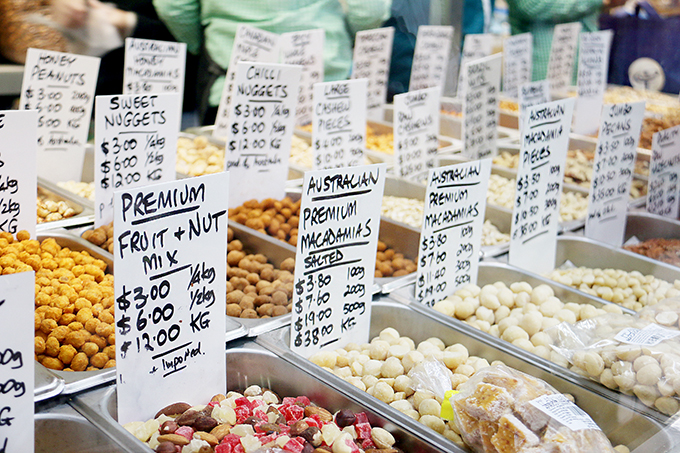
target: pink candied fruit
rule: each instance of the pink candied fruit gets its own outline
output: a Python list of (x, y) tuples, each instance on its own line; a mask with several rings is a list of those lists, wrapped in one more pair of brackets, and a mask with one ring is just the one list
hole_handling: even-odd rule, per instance
[(303, 421), (308, 424), (309, 427), (315, 427), (320, 429), (322, 427), (322, 423), (318, 415), (314, 414), (314, 415), (304, 418)]
[(234, 409), (237, 418), (237, 422), (240, 424), (241, 423), (247, 418), (251, 416), (251, 411), (249, 407), (242, 405), (240, 406), (236, 406)]
[(361, 451), (358, 447), (354, 440), (350, 438), (348, 440), (347, 437), (344, 441), (345, 445), (349, 447), (351, 453), (361, 453)]
[(230, 445), (232, 448), (237, 445), (240, 445), (240, 436), (233, 434), (230, 433), (225, 436), (222, 441), (220, 445)]
[(296, 400), (296, 398), (292, 397), (284, 397), (282, 403), (283, 406), (294, 405)]
[(302, 407), (295, 405), (284, 406), (279, 408), (279, 411), (283, 414), (286, 419), (287, 423), (298, 421), (302, 419), (304, 415), (304, 410)]
[(306, 407), (310, 405), (310, 401), (308, 397), (304, 396), (299, 396), (295, 399), (295, 403), (297, 404), (301, 404)]
[(304, 447), (304, 442), (301, 438), (297, 437), (294, 437), (289, 440), (283, 447), (284, 450), (288, 452), (297, 453), (301, 453)]
[(266, 413), (260, 409), (255, 409), (253, 412), (253, 416), (254, 416), (266, 421), (268, 420), (268, 417)]
[(275, 440), (277, 436), (276, 434), (267, 435), (263, 435), (259, 433), (255, 435), (257, 436), (260, 441), (261, 445), (265, 445)]
[(354, 425), (358, 440), (359, 439), (371, 439), (371, 425), (368, 423), (360, 423)]
[(180, 426), (175, 432), (175, 434), (181, 435), (189, 440), (192, 440), (194, 432), (194, 429), (188, 426)]
[(366, 423), (368, 423), (369, 422), (366, 413), (362, 412), (355, 414), (355, 424)]
[(233, 453), (233, 447), (229, 444), (220, 444), (215, 447), (214, 452), (217, 453)]
[(256, 405), (252, 402), (246, 397), (240, 397), (233, 401), (237, 407), (239, 406), (243, 406), (248, 407), (251, 411), (255, 406)]

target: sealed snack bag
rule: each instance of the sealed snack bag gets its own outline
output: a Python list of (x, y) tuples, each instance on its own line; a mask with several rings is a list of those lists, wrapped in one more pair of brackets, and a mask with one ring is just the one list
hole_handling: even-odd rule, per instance
[(450, 398), (454, 413), (454, 420), (466, 444), (476, 452), (493, 453), (541, 453), (545, 452), (616, 453), (605, 435), (591, 418), (568, 398), (543, 381), (503, 365), (495, 365), (479, 371), (469, 380), (458, 388), (459, 392)]

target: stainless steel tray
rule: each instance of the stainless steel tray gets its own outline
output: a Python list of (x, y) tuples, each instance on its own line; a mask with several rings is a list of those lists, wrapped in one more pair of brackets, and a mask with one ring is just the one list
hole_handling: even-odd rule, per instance
[[(241, 390), (250, 385), (257, 385), (271, 389), (281, 396), (297, 396), (306, 395), (314, 402), (332, 412), (342, 409), (348, 409), (358, 412), (366, 412), (372, 425), (383, 427), (391, 432), (397, 441), (396, 446), (407, 452), (442, 452), (451, 451), (448, 446), (432, 436), (428, 429), (421, 425), (417, 430), (404, 429), (403, 425), (395, 424), (395, 420), (373, 404), (365, 394), (357, 389), (347, 392), (328, 384), (318, 376), (317, 370), (308, 366), (298, 367), (279, 357), (253, 342), (244, 342), (226, 351), (227, 371), (227, 390)], [(149, 449), (120, 426), (117, 422), (116, 391), (115, 386), (109, 386), (79, 395), (69, 403), (78, 411), (98, 427), (110, 435), (123, 440), (127, 443), (138, 445), (141, 450), (133, 450), (148, 453)], [(149, 408), (149, 414), (139, 415), (148, 418), (160, 408)], [(224, 391), (224, 389), (215, 389), (215, 393)], [(463, 452), (458, 447), (452, 451)], [(199, 405), (200, 401), (190, 402)]]
[[(426, 189), (425, 185), (394, 177), (388, 176), (386, 179), (384, 195), (418, 199), (424, 201), (426, 193)], [(498, 228), (500, 232), (510, 234), (512, 219), (512, 212), (504, 208), (498, 206), (487, 204), (485, 214), (485, 220), (488, 220)], [(509, 250), (509, 242), (491, 246), (481, 246), (482, 257), (486, 258), (499, 256), (505, 253)], [(414, 227), (388, 218), (383, 216), (381, 222), (390, 222), (406, 229), (417, 231), (417, 236), (413, 236), (416, 242), (412, 250), (417, 260), (418, 252), (418, 246), (420, 235), (420, 229)], [(413, 240), (410, 235), (408, 241)]]
[(65, 219), (42, 223), (37, 223), (36, 228), (37, 232), (87, 224), (94, 222), (94, 214), (93, 203), (73, 193), (59, 187), (55, 184), (38, 177), (38, 184), (37, 195), (42, 198), (44, 197), (49, 200), (58, 201), (65, 201), (77, 214), (71, 217)]
[[(115, 380), (116, 373), (114, 368), (92, 371), (70, 372), (47, 369), (42, 365), (36, 362), (35, 367), (40, 368), (57, 377), (64, 383), (63, 394), (71, 394), (108, 382)], [(57, 243), (63, 247), (67, 247), (75, 251), (86, 251), (95, 258), (103, 260), (107, 265), (106, 273), (113, 274), (113, 256), (102, 249), (64, 230), (54, 230), (56, 231), (42, 232), (37, 235), (37, 239), (41, 241), (47, 238), (54, 238)]]
[(656, 238), (673, 239), (680, 239), (680, 221), (645, 212), (635, 212), (628, 213), (624, 238), (624, 243), (632, 237), (636, 237), (642, 241)]
[(638, 271), (645, 275), (653, 275), (658, 278), (665, 280), (671, 283), (680, 278), (680, 268), (634, 253), (596, 241), (575, 235), (564, 235), (558, 237), (556, 251), (555, 267), (558, 268), (568, 261), (578, 267), (583, 266), (590, 268), (613, 269), (620, 269), (626, 271)]
[(36, 363), (34, 369), (34, 402), (40, 402), (54, 397), (58, 395), (63, 391), (65, 384), (63, 380), (59, 378), (49, 370), (43, 366)]
[[(571, 221), (559, 223), (559, 232), (570, 231), (574, 231), (582, 228), (585, 224), (585, 214), (583, 218)], [(516, 179), (517, 171), (496, 165), (492, 165), (491, 173), (501, 176), (508, 179)], [(457, 156), (449, 156), (440, 158), (440, 165), (442, 166), (456, 164), (470, 160), (459, 155)], [(570, 192), (581, 193), (587, 197), (588, 191), (583, 188), (578, 186), (565, 184), (563, 187), (563, 192)], [(512, 215), (512, 210), (500, 206), (496, 206), (502, 210), (508, 212)]]
[(35, 438), (35, 453), (107, 453), (132, 451), (123, 442), (119, 442), (99, 429), (67, 404), (62, 403), (51, 407), (37, 407), (34, 420)]
[[(386, 299), (373, 303), (372, 310), (370, 338), (376, 337), (386, 327), (395, 328), (400, 334), (410, 337), (416, 344), (432, 337), (440, 338), (446, 345), (459, 343), (465, 346), (471, 355), (484, 358), (490, 362), (501, 360), (507, 365), (544, 380), (561, 392), (573, 395), (578, 405), (590, 415), (614, 444), (624, 444), (632, 449), (656, 435), (656, 451), (663, 451), (674, 445), (674, 439), (667, 433), (662, 432), (662, 426), (627, 407), (617, 403), (619, 395), (605, 388), (601, 389), (594, 383), (583, 378), (561, 373), (561, 368), (546, 361), (537, 361), (516, 348), (507, 348), (504, 342), (481, 339), (476, 330), (468, 326), (450, 326), (401, 304)], [(284, 346), (288, 344), (288, 331), (280, 330), (259, 338), (258, 342), (287, 360), (296, 363), (306, 361)], [(329, 384), (348, 393), (356, 393), (358, 389), (331, 373), (307, 361), (307, 368)], [(396, 420), (408, 429), (421, 425), (400, 413), (390, 406), (370, 396), (385, 417)], [(449, 443), (449, 450), (456, 450), (456, 445), (432, 431), (432, 436)]]

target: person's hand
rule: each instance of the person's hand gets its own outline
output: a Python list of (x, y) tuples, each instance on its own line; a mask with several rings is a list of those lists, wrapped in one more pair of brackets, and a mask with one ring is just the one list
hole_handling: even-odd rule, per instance
[(67, 28), (73, 28), (71, 29), (81, 28), (86, 24), (89, 10), (87, 0), (51, 0), (50, 7), (53, 18), (57, 23)]

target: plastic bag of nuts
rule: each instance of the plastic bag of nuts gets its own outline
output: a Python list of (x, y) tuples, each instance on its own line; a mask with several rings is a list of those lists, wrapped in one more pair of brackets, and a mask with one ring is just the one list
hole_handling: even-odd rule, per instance
[(454, 413), (454, 419), (465, 441), (475, 452), (566, 451), (577, 451), (586, 453), (615, 452), (606, 436), (585, 412), (581, 411), (565, 396), (543, 381), (503, 365), (497, 365), (481, 370), (459, 388), (459, 392), (450, 398)]
[(646, 307), (637, 313), (637, 315), (640, 319), (656, 323), (670, 329), (680, 329), (680, 298), (668, 298), (655, 305)]
[(647, 406), (652, 407), (667, 415), (674, 415), (680, 408), (680, 353), (680, 331), (667, 329), (659, 325), (630, 315), (618, 314), (607, 314), (571, 325), (563, 323), (547, 331), (553, 340), (553, 349), (571, 364), (572, 370), (600, 383), (613, 390), (618, 390), (625, 394), (634, 395)]

